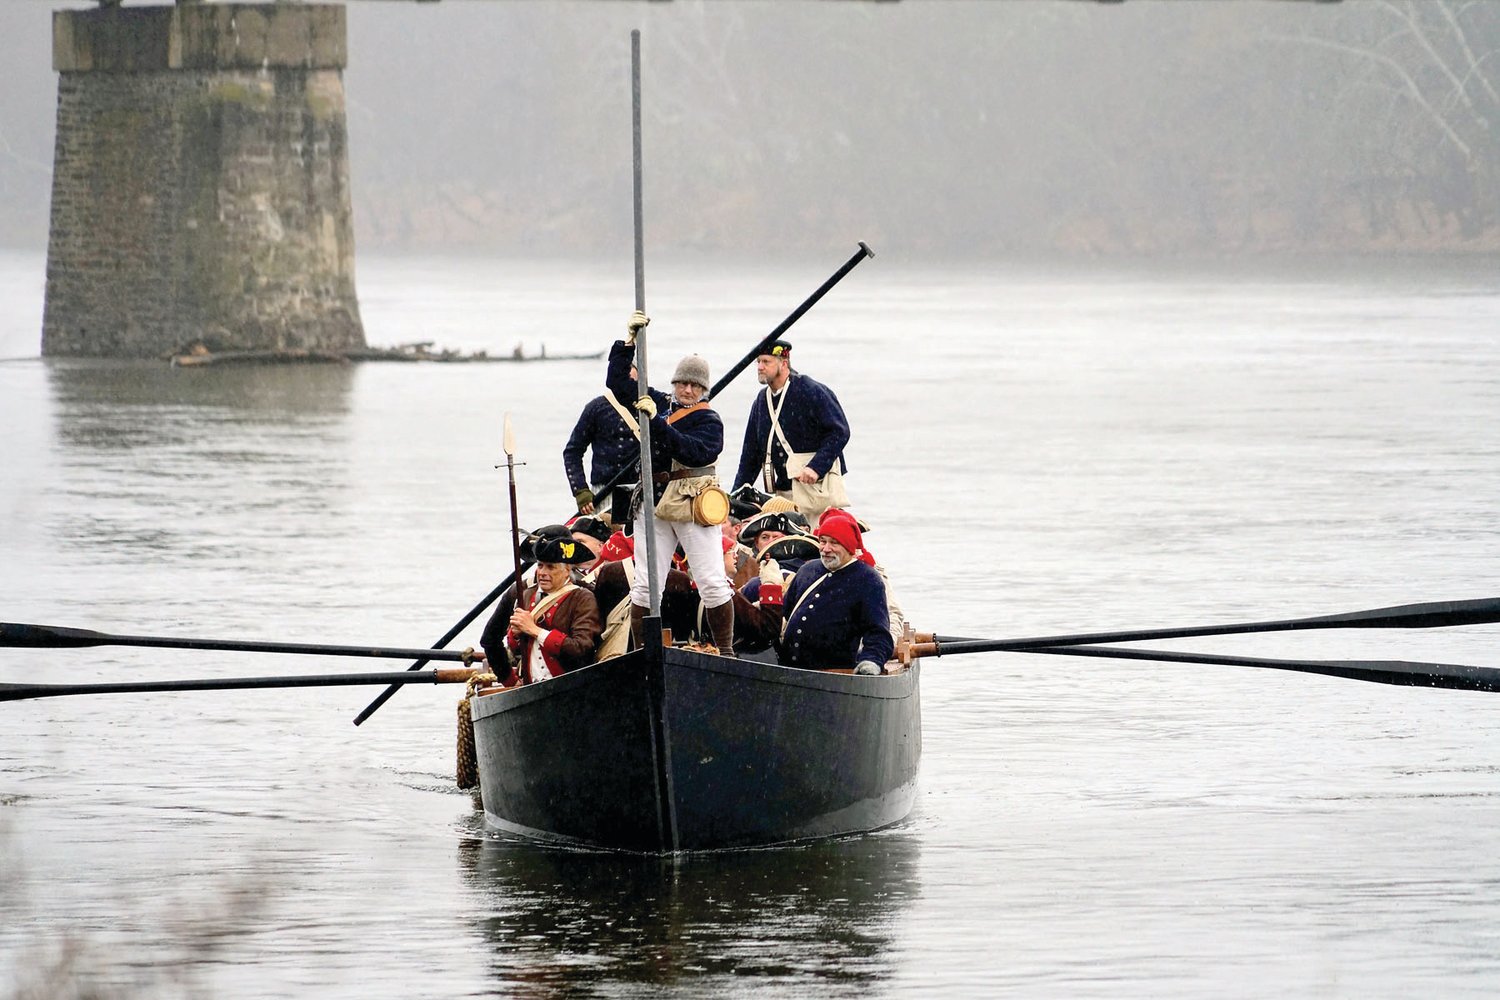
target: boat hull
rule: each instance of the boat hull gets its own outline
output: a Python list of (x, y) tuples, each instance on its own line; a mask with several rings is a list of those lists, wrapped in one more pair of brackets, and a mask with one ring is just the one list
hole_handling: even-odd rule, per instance
[(501, 830), (539, 839), (607, 849), (660, 853), (752, 847), (869, 831), (904, 819), (914, 802), (921, 747), (918, 667), (894, 675), (869, 677), (811, 671), (668, 648), (657, 663), (638, 651), (540, 683), (476, 697), (471, 707), (486, 820)]

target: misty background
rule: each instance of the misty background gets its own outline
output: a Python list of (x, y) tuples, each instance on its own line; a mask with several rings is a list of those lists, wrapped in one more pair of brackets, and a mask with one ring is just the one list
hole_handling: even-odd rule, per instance
[[(637, 2), (351, 2), (346, 82), (356, 237), (359, 250), (577, 255), (630, 246), (629, 29), (643, 30), (647, 241), (653, 251), (742, 254), (823, 252), (861, 238), (899, 258), (1197, 256), (1302, 252), (1492, 252), (1500, 248), (1500, 4), (1465, 2), (1073, 2)], [(91, 4), (12, 0), (0, 6), (0, 60), (7, 84), (0, 110), (0, 245), (45, 248), (56, 93), (50, 62), (50, 11)]]

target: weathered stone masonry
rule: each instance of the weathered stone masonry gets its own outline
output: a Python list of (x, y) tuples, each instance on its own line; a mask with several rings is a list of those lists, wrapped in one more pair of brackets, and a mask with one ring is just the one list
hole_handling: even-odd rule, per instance
[(199, 341), (212, 350), (352, 350), (365, 345), (356, 297), (342, 70), (346, 60), (344, 8), (337, 5), (192, 4), (169, 7), (121, 7), (54, 13), (54, 68), (60, 73), (42, 353), (56, 356), (157, 357)]

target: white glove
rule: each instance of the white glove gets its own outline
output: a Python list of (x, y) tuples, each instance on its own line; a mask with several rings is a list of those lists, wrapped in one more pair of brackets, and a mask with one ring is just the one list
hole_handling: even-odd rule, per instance
[(858, 675), (880, 675), (884, 672), (882, 667), (872, 661), (860, 661), (852, 673)]
[(649, 418), (654, 418), (658, 413), (657, 407), (653, 399), (648, 395), (642, 395), (635, 403), (635, 409), (645, 414)]
[(627, 334), (625, 344), (634, 344), (640, 331), (649, 325), (650, 320), (641, 310), (637, 310), (632, 313), (627, 325)]
[(783, 574), (777, 561), (768, 557), (761, 565), (759, 575), (762, 587), (771, 586), (782, 586), (784, 581)]

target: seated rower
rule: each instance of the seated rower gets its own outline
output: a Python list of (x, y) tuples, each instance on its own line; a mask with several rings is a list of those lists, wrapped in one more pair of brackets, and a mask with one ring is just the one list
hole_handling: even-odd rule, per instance
[(760, 512), (743, 522), (737, 537), (739, 542), (746, 545), (754, 552), (761, 553), (771, 542), (791, 534), (806, 534), (810, 530), (807, 520), (792, 504), (773, 497)]
[(769, 561), (763, 569), (759, 600), (764, 611), (783, 617), (778, 650), (781, 664), (808, 669), (854, 668), (856, 674), (880, 674), (894, 651), (884, 581), (872, 565), (858, 558), (864, 554), (860, 530), (852, 514), (833, 508), (822, 515), (815, 533), (819, 543), (819, 561), (806, 563), (783, 590), (779, 568)]
[(487, 648), (487, 658), (500, 681), (508, 686), (515, 683), (514, 673), (519, 673), (520, 683), (539, 682), (592, 663), (602, 628), (598, 606), (592, 593), (571, 581), (572, 566), (593, 560), (588, 548), (570, 539), (547, 537), (534, 542), (533, 551), (536, 561), (537, 586), (524, 590), (510, 621), (505, 644), (515, 669), (502, 673)]
[(759, 574), (735, 591), (735, 643), (737, 653), (751, 654), (770, 649), (780, 637), (781, 614), (778, 595), (774, 612), (763, 609), (760, 602), (762, 575), (771, 578), (780, 577), (784, 586), (807, 561), (818, 561), (819, 547), (816, 539), (803, 533), (787, 534), (767, 531), (766, 535), (775, 535), (754, 557), (761, 569)]

